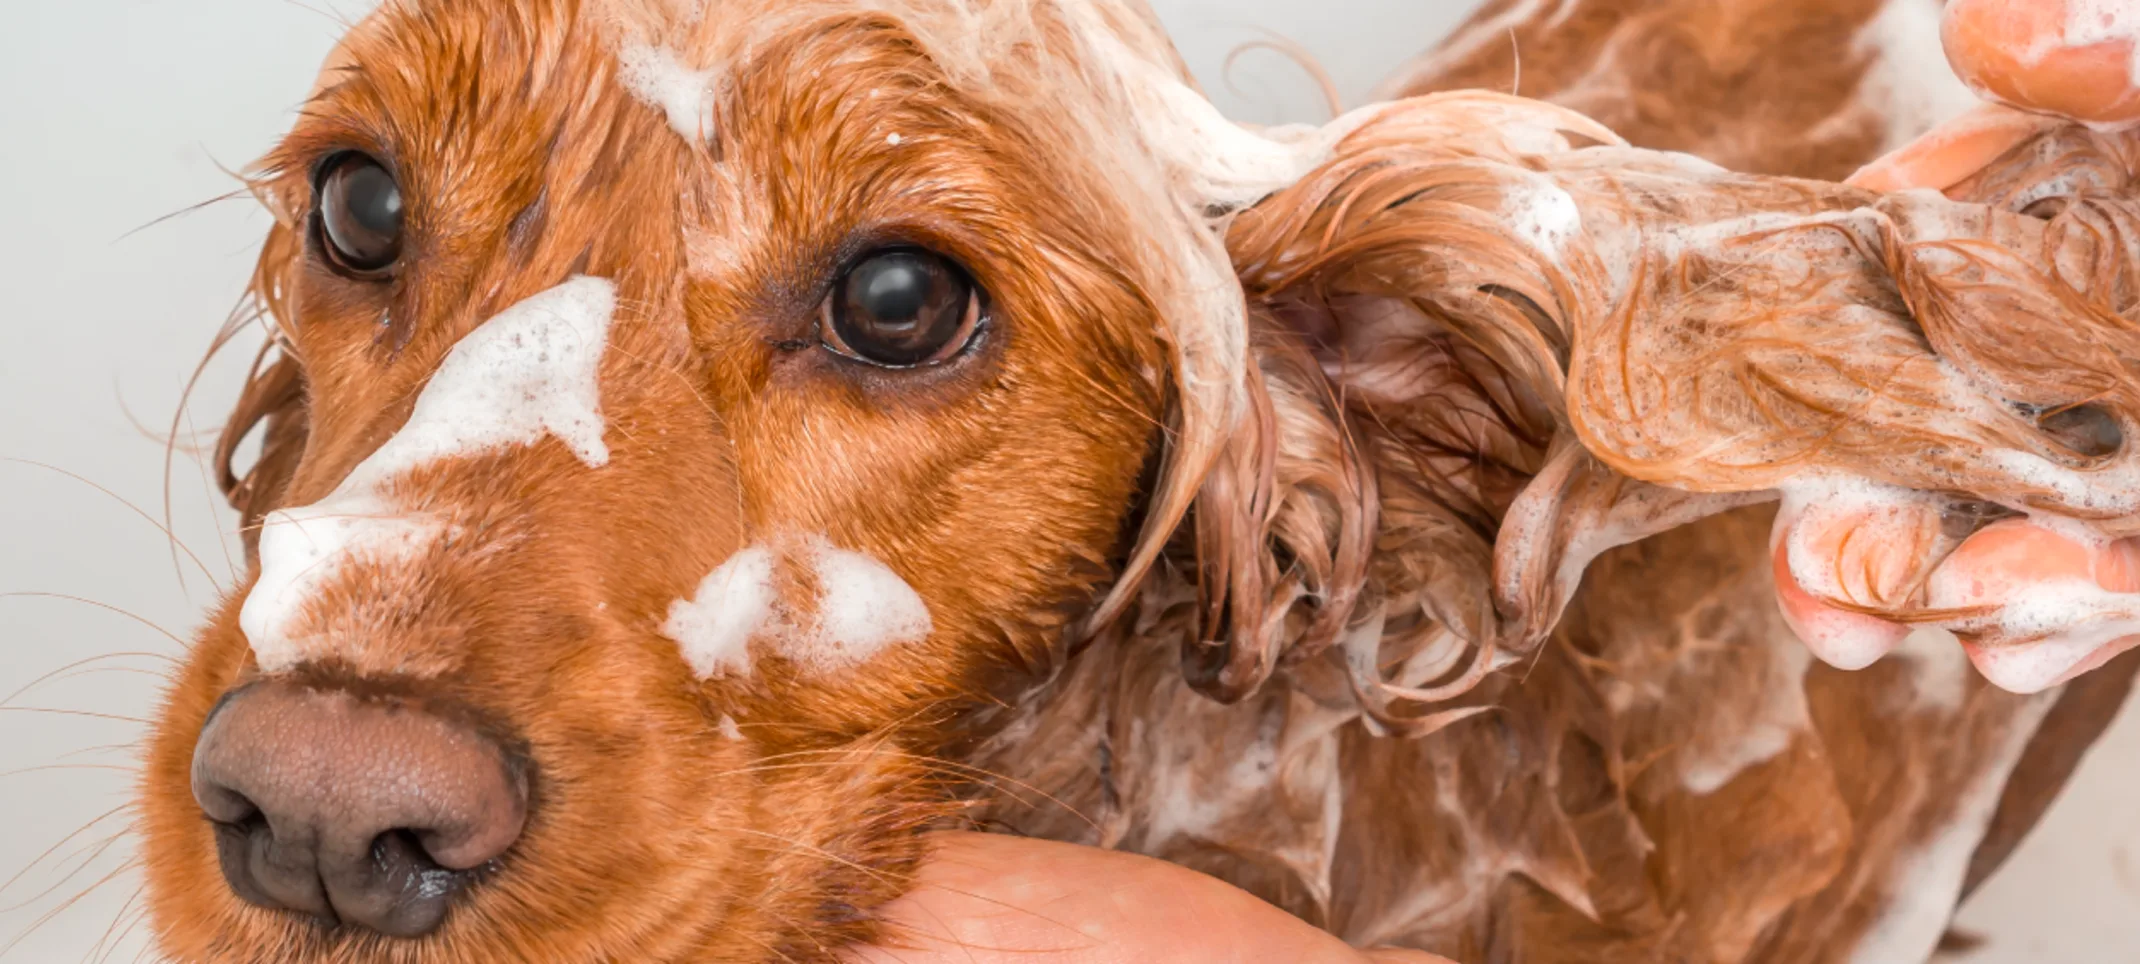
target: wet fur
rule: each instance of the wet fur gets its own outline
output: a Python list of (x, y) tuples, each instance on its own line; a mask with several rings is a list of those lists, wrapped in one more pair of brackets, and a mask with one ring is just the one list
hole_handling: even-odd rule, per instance
[[(397, 4), (391, 29), (369, 30), (257, 182), (276, 216), (253, 292), (280, 332), (233, 415), (220, 455), (226, 491), (247, 519), (319, 496), (392, 430), (439, 355), (481, 319), (576, 270), (616, 278), (625, 305), (603, 375), (616, 461), (589, 475), (552, 443), (420, 474), (413, 491), (492, 532), (471, 554), (438, 553), (404, 573), (369, 573), (321, 605), (358, 643), (347, 663), (303, 670), (327, 682), (383, 678), (408, 697), (483, 715), (537, 764), (530, 835), (430, 941), (398, 945), (302, 928), (228, 896), (186, 785), (193, 736), (218, 694), (254, 673), (229, 601), (210, 622), (161, 716), (143, 788), (151, 907), (163, 951), (183, 961), (810, 960), (877, 933), (869, 910), (901, 891), (926, 827), (974, 823), (1156, 854), (1227, 878), (1349, 939), (1424, 946), (1470, 960), (1829, 960), (1855, 945), (1891, 906), (1913, 851), (1952, 835), (1957, 795), (2023, 761), (1991, 834), (1991, 862), (2115, 704), (2099, 697), (2024, 754), (2037, 720), (2079, 702), (2008, 697), (1968, 677), (1952, 695), (1919, 695), (1910, 657), (1856, 675), (1809, 668), (1773, 610), (1759, 483), (1686, 501), (1577, 424), (1567, 365), (1618, 296), (1523, 244), (1492, 213), (1516, 170), (1549, 171), (1615, 135), (1579, 118), (1488, 99), (1424, 100), (1373, 118), (1314, 170), (1251, 206), (1207, 212), (1243, 294), (1234, 417), (1189, 390), (1191, 338), (1151, 231), (1147, 206), (1016, 110), (1019, 76), (1001, 99), (976, 98), (897, 16), (804, 7), (750, 44), (712, 144), (689, 145), (616, 83), (610, 22), (563, 1)], [(883, 557), (929, 599), (939, 633), (850, 680), (812, 680), (775, 660), (752, 682), (700, 684), (653, 629), (669, 602), (761, 526), (807, 524)], [(868, 381), (787, 351), (831, 267), (873, 230), (931, 243), (966, 260), (1014, 319), (979, 363), (915, 385)], [(305, 255), (306, 163), (336, 146), (392, 155), (412, 180), (424, 271), (382, 293), (327, 277)], [(1503, 529), (1512, 504), (1541, 476), (1558, 500), (1539, 536), (1557, 553), (1608, 522), (1653, 530), (1725, 513), (1604, 557), (1579, 593), (1548, 561), (1510, 569)], [(1518, 31), (1570, 45), (1527, 47), (1525, 92), (1551, 96), (1553, 79), (1600, 45), (1675, 51), (1611, 4), (1576, 2), (1572, 21)], [(1703, 141), (1702, 106), (1674, 100), (1603, 117), (1632, 141), (1742, 161), (1798, 141), (1781, 121)], [(1816, 211), (1865, 201), (1835, 186), (1747, 181), (1695, 187), (1715, 202)], [(1700, 795), (1684, 774), (1762, 726), (1780, 693), (1785, 743)], [(1862, 8), (1790, 22), (1800, 43), (1749, 63), (1817, 62), (1867, 14)], [(1834, 178), (1871, 154), (1870, 134), (1773, 169)], [(1777, 109), (1836, 102), (1857, 78), (1845, 68), (1791, 89)], [(1547, 157), (1496, 142), (1494, 129), (1529, 125), (1562, 139)], [(1488, 74), (1428, 65), (1408, 93)], [(242, 473), (230, 465), (239, 440), (262, 429), (263, 455)], [(1068, 46), (1057, 19), (1041, 18), (1036, 44)], [(1166, 508), (1176, 489), (1195, 496), (1185, 525)], [(1152, 27), (1109, 5), (1124, 37)]]

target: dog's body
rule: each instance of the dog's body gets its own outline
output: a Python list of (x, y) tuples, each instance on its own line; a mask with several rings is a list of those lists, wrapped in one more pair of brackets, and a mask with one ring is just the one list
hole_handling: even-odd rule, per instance
[[(1153, 20), (1135, 3), (392, 2), (351, 34), (306, 118), (271, 160), (261, 188), (282, 224), (263, 256), (259, 295), (279, 323), (284, 353), (254, 379), (223, 455), (263, 420), (268, 445), (232, 499), (260, 524), (260, 581), (207, 629), (160, 721), (143, 792), (150, 901), (164, 951), (177, 960), (415, 962), (821, 959), (843, 942), (877, 936), (871, 910), (898, 893), (921, 851), (919, 829), (967, 820), (1165, 857), (1232, 881), (1354, 942), (1417, 945), (1461, 960), (1885, 960), (1928, 954), (1958, 898), (2016, 843), (2118, 704), (2132, 662), (2033, 698), (1999, 693), (1929, 641), (1853, 674), (1815, 665), (1775, 612), (1768, 509), (1776, 479), (1653, 455), (1585, 395), (1612, 365), (1585, 363), (1600, 323), (1639, 298), (1682, 307), (1784, 303), (1741, 271), (1634, 284), (1590, 242), (1681, 237), (1739, 215), (1809, 216), (1823, 225), (1878, 200), (1832, 185), (1740, 177), (1616, 144), (1615, 133), (1544, 106), (1475, 94), (1370, 109), (1320, 131), (1233, 128), (1194, 95)], [(1866, 45), (1915, 24), (1905, 2), (1498, 3), (1391, 89), (1411, 94), (1466, 85), (1559, 100), (1605, 121), (1639, 146), (1830, 180), (1921, 130), (1948, 94), (1883, 90), (1914, 66), (1905, 52)], [(308, 798), (302, 821), (261, 800), (352, 791), (242, 734), (245, 707), (345, 733), (422, 718), (439, 758), (502, 768), (511, 817), (421, 827), (407, 859), (465, 893), (379, 896), (324, 841), (347, 814)], [(858, 347), (837, 321), (853, 273), (882, 259), (945, 258), (976, 293), (963, 323), (887, 326)], [(1895, 294), (1906, 265), (1859, 236), (1822, 268), (1852, 287), (1865, 355), (1934, 361)], [(392, 245), (366, 248), (381, 219), (334, 230), (322, 196), (385, 176), (398, 184)], [(1972, 444), (2038, 445), (1995, 413), (1957, 429), (1957, 460)], [(2025, 219), (1983, 212), (1973, 231), (2053, 244)], [(1813, 464), (1862, 470), (1849, 436)], [(1912, 412), (1860, 413), (1876, 439)], [(350, 839), (378, 843), (411, 824), (387, 821)], [(1998, 479), (1935, 487), (2007, 495)]]
[[(1749, 507), (1614, 552), (1593, 566), (1553, 642), (1532, 662), (1489, 680), (1464, 703), (1498, 708), (1422, 741), (1373, 737), (1342, 680), (1299, 671), (1237, 706), (1218, 707), (1183, 684), (1169, 654), (1122, 642), (1090, 652), (982, 762), (1018, 778), (996, 812), (1021, 831), (1155, 855), (1226, 878), (1357, 944), (1426, 947), (1461, 961), (1905, 961), (1929, 956), (1957, 905), (2018, 844), (2127, 695), (2139, 663), (2129, 658), (2052, 696), (2018, 697), (1981, 684), (1952, 643), (1924, 638), (1872, 669), (1845, 673), (1813, 661), (1775, 612), (1768, 509)], [(1475, 87), (1516, 91), (1582, 111), (1642, 147), (1688, 152), (1738, 170), (1837, 180), (1974, 103), (1937, 55), (1937, 3), (1510, 0), (1488, 7), (1385, 87), (1391, 97)]]

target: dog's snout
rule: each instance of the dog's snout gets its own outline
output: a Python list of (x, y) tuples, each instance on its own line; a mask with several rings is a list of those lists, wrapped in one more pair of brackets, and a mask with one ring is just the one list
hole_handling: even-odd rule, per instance
[(475, 870), (503, 854), (520, 835), (527, 812), (526, 778), (499, 745), (465, 726), (404, 704), (363, 699), (350, 693), (267, 681), (233, 693), (209, 719), (195, 747), (192, 771), (193, 794), (215, 827), (221, 869), (236, 895), (252, 903), (364, 927), (392, 937), (416, 937), (434, 930), (444, 918), (449, 900)]

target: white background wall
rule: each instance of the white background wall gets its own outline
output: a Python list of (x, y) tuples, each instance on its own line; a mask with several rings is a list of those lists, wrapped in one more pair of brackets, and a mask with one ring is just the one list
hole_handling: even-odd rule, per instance
[[(241, 288), (267, 219), (245, 198), (195, 207), (237, 187), (224, 169), (242, 167), (281, 132), (341, 27), (329, 11), (361, 12), (365, 0), (46, 0), (12, 3), (0, 43), (0, 423), (0, 597), (0, 883), (0, 961), (59, 962), (94, 958), (106, 933), (134, 919), (124, 828), (130, 746), (177, 644), (234, 569), (233, 520), (183, 447), (170, 480), (171, 528), (200, 562), (174, 554), (153, 519), (163, 517), (162, 444), (186, 378)], [(2140, 717), (2129, 709), (2115, 734), (2095, 751), (2080, 780), (2010, 868), (1964, 911), (1961, 925), (1992, 938), (1970, 961), (2108, 961), (2140, 957), (2140, 780)], [(1258, 122), (1320, 119), (1320, 98), (1300, 70), (1266, 50), (1244, 54), (1231, 84), (1219, 72), (1227, 53), (1252, 40), (1288, 38), (1318, 57), (1353, 104), (1384, 74), (1460, 18), (1475, 0), (1154, 0), (1212, 95), (1235, 117)], [(226, 410), (250, 352), (250, 342), (210, 366), (179, 429), (182, 447), (207, 434)], [(139, 941), (127, 939), (111, 959), (133, 960)], [(7, 881), (57, 843), (57, 849), (18, 879)], [(14, 691), (55, 670), (62, 678)], [(69, 907), (66, 901), (117, 872)]]

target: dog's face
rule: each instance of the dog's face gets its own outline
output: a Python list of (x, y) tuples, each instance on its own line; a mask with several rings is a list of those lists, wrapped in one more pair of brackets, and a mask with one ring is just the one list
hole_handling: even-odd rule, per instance
[[(957, 760), (1086, 628), (1113, 626), (1137, 646), (1180, 642), (1189, 684), (1223, 700), (1251, 693), (1280, 666), (1303, 667), (1380, 728), (1417, 735), (1478, 711), (1433, 708), (1542, 645), (1591, 553), (1729, 507), (1815, 466), (1927, 491), (1948, 488), (1911, 425), (1937, 424), (1951, 458), (1993, 468), (2023, 430), (2002, 407), (1961, 405), (1866, 248), (1837, 241), (1823, 262), (1877, 310), (1850, 315), (1888, 349), (1851, 348), (1854, 365), (1914, 360), (1932, 387), (1874, 421), (1844, 403), (1867, 382), (1840, 362), (1809, 377), (1794, 345), (1839, 345), (1824, 329), (1746, 327), (1836, 314), (1775, 309), (1812, 262), (1719, 262), (1682, 243), (1758, 210), (1861, 210), (1867, 197), (1753, 182), (1625, 148), (1611, 132), (1563, 110), (1475, 92), (1365, 108), (1316, 131), (1246, 131), (1216, 116), (1136, 0), (392, 0), (350, 33), (258, 184), (276, 219), (254, 288), (281, 335), (280, 356), (251, 379), (220, 457), (264, 421), (260, 459), (226, 484), (254, 527), (259, 572), (209, 619), (156, 723), (139, 802), (148, 902), (162, 952), (175, 961), (638, 962), (823, 959), (864, 938), (973, 772)], [(1743, 344), (1771, 351), (1722, 393), (1677, 392), (1678, 420), (1626, 404), (1630, 354), (1667, 342), (1701, 366)], [(2079, 313), (2028, 380), (2133, 355), (2128, 329)], [(1708, 457), (1758, 436), (1812, 448), (1746, 468)], [(1691, 258), (1674, 270), (1614, 272), (1604, 259), (1650, 255), (1652, 242)], [(1971, 486), (2002, 505), (2049, 497), (2019, 474)], [(2071, 385), (2022, 381), (2045, 411), (2071, 404)], [(1974, 449), (1952, 444), (1953, 411), (1976, 413)], [(1880, 431), (1834, 445), (1836, 412)], [(2003, 358), (2014, 338), (1987, 336), (1962, 357)], [(1811, 400), (1785, 411), (1757, 389), (1778, 383)], [(1091, 783), (1109, 762), (1053, 761)]]
[[(164, 953), (184, 961), (676, 961), (809, 958), (867, 932), (867, 908), (894, 892), (951, 773), (926, 759), (970, 708), (1047, 654), (1108, 581), (1166, 419), (1171, 352), (1144, 269), (1153, 244), (1103, 166), (1074, 150), (1047, 111), (1005, 109), (1014, 76), (983, 85), (930, 47), (1008, 19), (947, 4), (913, 4), (912, 18), (845, 5), (711, 3), (696, 12), (541, 0), (418, 0), (390, 4), (351, 32), (262, 179), (280, 221), (261, 266), (293, 375), (257, 477), (260, 577), (212, 615), (160, 717), (142, 793), (149, 895)], [(1059, 57), (1064, 14), (1044, 10), (1004, 56)]]

